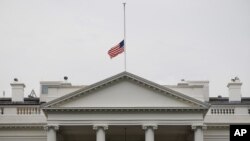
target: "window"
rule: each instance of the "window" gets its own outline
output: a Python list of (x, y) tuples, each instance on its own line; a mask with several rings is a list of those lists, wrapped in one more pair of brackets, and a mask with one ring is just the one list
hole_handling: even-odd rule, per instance
[(48, 86), (44, 85), (42, 85), (41, 90), (42, 92), (40, 93), (44, 94), (48, 94)]
[(0, 115), (3, 115), (4, 113), (4, 108), (2, 107), (0, 107)]

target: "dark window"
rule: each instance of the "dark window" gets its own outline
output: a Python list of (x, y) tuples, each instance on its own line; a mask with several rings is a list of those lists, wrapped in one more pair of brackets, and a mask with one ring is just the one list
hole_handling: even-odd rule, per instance
[(0, 107), (0, 114), (3, 115), (4, 113), (4, 108), (2, 107)]

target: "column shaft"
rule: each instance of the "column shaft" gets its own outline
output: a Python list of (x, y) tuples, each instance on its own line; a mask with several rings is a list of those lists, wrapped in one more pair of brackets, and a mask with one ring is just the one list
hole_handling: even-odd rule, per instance
[(98, 127), (96, 133), (96, 141), (105, 141), (105, 132), (103, 127)]
[(203, 131), (202, 127), (197, 127), (194, 132), (194, 141), (203, 141)]
[(153, 127), (147, 127), (145, 131), (145, 141), (154, 141), (154, 131)]
[(53, 128), (48, 128), (47, 135), (47, 141), (56, 141), (56, 130)]

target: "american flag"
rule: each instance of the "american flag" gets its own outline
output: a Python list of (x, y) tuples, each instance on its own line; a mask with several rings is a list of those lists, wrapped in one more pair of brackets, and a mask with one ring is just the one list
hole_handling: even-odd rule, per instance
[(124, 41), (123, 39), (120, 43), (113, 47), (108, 51), (108, 53), (111, 59), (119, 54), (122, 54), (120, 53), (124, 52)]

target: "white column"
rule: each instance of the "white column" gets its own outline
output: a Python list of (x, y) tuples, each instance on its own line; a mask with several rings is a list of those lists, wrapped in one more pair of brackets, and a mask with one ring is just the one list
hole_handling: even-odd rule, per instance
[(47, 132), (47, 141), (57, 141), (57, 137), (56, 132), (59, 128), (58, 126), (54, 125), (49, 125), (45, 127), (45, 128)]
[(143, 125), (143, 129), (145, 130), (145, 141), (154, 141), (154, 130), (158, 129), (157, 128), (157, 126), (155, 125)]
[(94, 125), (93, 129), (96, 130), (96, 141), (105, 141), (105, 130), (109, 129), (108, 128), (108, 126), (106, 125)]
[(205, 128), (206, 130), (206, 126), (200, 125), (193, 125), (192, 128), (194, 131), (194, 141), (203, 141), (204, 140), (203, 131)]

